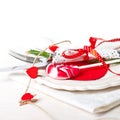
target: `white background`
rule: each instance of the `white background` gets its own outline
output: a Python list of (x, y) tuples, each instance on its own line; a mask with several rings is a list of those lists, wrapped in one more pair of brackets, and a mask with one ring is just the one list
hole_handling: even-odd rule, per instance
[[(14, 60), (8, 58), (8, 49), (14, 48), (21, 49), (30, 47), (34, 47), (41, 48), (43, 44), (48, 43), (51, 41), (55, 41), (70, 40), (74, 42), (77, 46), (90, 43), (88, 41), (90, 36), (101, 37), (105, 39), (109, 39), (119, 37), (120, 39), (120, 3), (119, 5), (120, 0), (0, 0), (0, 68), (5, 66), (9, 64), (14, 64)], [(42, 118), (46, 118), (44, 113), (39, 113), (41, 112), (37, 109), (30, 106), (26, 106), (23, 108), (18, 106), (18, 100), (24, 90), (25, 89), (17, 84), (11, 83), (12, 79), (7, 78), (5, 73), (5, 79), (1, 78), (1, 73), (0, 75), (0, 108), (1, 106), (0, 112), (0, 116), (1, 120), (13, 120), (20, 119), (18, 120), (27, 119), (34, 119), (38, 116), (43, 120)], [(50, 98), (48, 98), (44, 95), (40, 95), (40, 100), (43, 99), (42, 104), (40, 103), (46, 110), (54, 115), (54, 114), (62, 119), (64, 115), (64, 119), (76, 119), (86, 120), (87, 116), (92, 120), (94, 116), (90, 117), (90, 114), (87, 115), (81, 111), (77, 110), (73, 107), (72, 107)], [(108, 112), (103, 116), (113, 116), (113, 114)], [(118, 116), (119, 112), (115, 110), (114, 112), (114, 116)], [(20, 61), (15, 61), (19, 66)], [(50, 109), (52, 105), (53, 109)], [(17, 75), (18, 79), (20, 79)]]
[(74, 42), (74, 44), (77, 44), (78, 46), (82, 44), (87, 44), (90, 36), (101, 37), (106, 39), (117, 38), (115, 37), (120, 37), (120, 20), (119, 13), (120, 11), (119, 0), (0, 0), (0, 53), (3, 57), (3, 53), (5, 54), (1, 61), (5, 61), (3, 59), (7, 54), (7, 50), (10, 48), (17, 47), (15, 48), (21, 49), (22, 47), (27, 48), (28, 46), (39, 47), (39, 49), (44, 39), (48, 42), (50, 42), (50, 40), (55, 41), (70, 40)]

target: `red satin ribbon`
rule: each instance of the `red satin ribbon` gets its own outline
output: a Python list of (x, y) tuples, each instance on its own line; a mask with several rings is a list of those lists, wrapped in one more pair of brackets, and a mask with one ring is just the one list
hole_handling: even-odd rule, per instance
[[(62, 56), (68, 59), (72, 59), (80, 56), (84, 54), (86, 54), (84, 58), (84, 60), (89, 60), (88, 52), (89, 53), (90, 53), (94, 56), (102, 63), (105, 68), (106, 66), (106, 69), (115, 74), (120, 76), (120, 74), (114, 72), (110, 69), (101, 56), (95, 49), (97, 47), (103, 43), (108, 42), (120, 42), (120, 38), (113, 39), (109, 40), (105, 40), (101, 38), (90, 37), (89, 42), (90, 42), (90, 46), (84, 46), (83, 49), (68, 49), (76, 52), (78, 52), (72, 55), (67, 55), (65, 50), (62, 54)], [(102, 40), (97, 46), (96, 44), (97, 40)]]

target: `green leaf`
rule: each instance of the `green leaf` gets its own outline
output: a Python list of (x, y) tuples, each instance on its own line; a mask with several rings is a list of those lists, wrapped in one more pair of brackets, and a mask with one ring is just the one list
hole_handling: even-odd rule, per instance
[(46, 58), (50, 58), (51, 54), (45, 51), (40, 50), (42, 51), (39, 50), (31, 49), (27, 52), (30, 54), (36, 55), (36, 57), (39, 53), (41, 57), (42, 56)]

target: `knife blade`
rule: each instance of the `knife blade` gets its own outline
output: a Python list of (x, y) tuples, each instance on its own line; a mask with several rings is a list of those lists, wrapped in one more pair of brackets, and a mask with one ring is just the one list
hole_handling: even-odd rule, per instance
[[(6, 67), (0, 68), (0, 72), (10, 72), (14, 71), (25, 70), (33, 66), (32, 64), (27, 64), (25, 65), (20, 65), (16, 66), (18, 65), (14, 66)], [(42, 63), (44, 62), (41, 63), (39, 62), (40, 63), (36, 63), (33, 65), (39, 68), (45, 68), (47, 66), (48, 62), (46, 61), (47, 62)]]

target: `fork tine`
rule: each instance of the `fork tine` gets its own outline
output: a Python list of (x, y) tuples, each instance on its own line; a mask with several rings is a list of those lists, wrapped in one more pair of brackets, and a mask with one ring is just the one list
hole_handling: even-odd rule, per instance
[[(35, 58), (35, 57), (24, 55), (19, 53), (12, 50), (9, 50), (8, 54), (12, 56), (13, 56), (13, 57), (26, 62), (33, 63), (33, 62)], [(41, 62), (40, 58), (39, 58), (35, 61), (37, 62)]]

